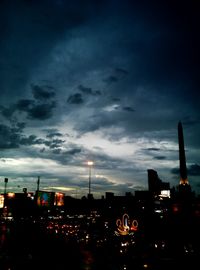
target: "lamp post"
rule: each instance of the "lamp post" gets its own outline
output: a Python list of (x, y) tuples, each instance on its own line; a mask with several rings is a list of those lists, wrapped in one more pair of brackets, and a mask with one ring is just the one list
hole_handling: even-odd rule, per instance
[(39, 191), (40, 181), (40, 176), (38, 176), (37, 185), (37, 193)]
[(4, 189), (4, 202), (5, 216), (7, 216), (7, 188), (8, 178), (5, 178), (4, 181), (5, 184)]
[(91, 168), (94, 163), (92, 162), (94, 161), (88, 161), (87, 164), (89, 168), (89, 197), (91, 193)]
[(4, 180), (5, 184), (4, 189), (4, 194), (6, 197), (7, 189), (8, 178), (5, 178)]

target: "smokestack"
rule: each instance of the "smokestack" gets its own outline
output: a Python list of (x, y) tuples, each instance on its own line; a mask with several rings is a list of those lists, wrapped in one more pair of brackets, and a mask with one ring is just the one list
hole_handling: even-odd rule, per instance
[(183, 131), (182, 124), (180, 121), (178, 124), (178, 134), (179, 150), (179, 154), (180, 170), (180, 183), (181, 185), (190, 184), (188, 183), (187, 174), (186, 162), (185, 153), (184, 142)]

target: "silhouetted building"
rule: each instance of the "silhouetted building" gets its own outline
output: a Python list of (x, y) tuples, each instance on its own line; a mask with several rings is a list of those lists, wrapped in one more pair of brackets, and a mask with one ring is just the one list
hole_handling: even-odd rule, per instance
[(149, 192), (154, 196), (158, 196), (162, 195), (163, 191), (169, 191), (170, 189), (170, 184), (168, 182), (164, 182), (159, 178), (157, 173), (156, 171), (152, 169), (148, 169), (148, 182)]
[(161, 180), (160, 180), (156, 171), (152, 169), (149, 169), (147, 170), (148, 174), (148, 187), (150, 192), (153, 193), (158, 193), (160, 190)]
[(105, 195), (106, 196), (106, 200), (112, 200), (114, 197), (114, 193), (112, 192), (106, 192)]

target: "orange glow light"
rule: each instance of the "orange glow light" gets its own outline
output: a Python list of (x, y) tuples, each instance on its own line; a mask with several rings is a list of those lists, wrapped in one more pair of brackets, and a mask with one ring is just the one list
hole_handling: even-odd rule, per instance
[(7, 195), (10, 199), (11, 198), (15, 197), (15, 193), (11, 192), (7, 193)]

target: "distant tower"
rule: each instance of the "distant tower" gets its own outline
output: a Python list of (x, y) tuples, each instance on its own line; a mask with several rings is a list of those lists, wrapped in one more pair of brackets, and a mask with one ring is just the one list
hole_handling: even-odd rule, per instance
[(186, 161), (185, 154), (184, 143), (183, 130), (181, 122), (179, 122), (178, 125), (178, 134), (179, 150), (179, 154), (180, 170), (180, 185), (189, 185), (188, 178), (187, 179), (187, 174)]

